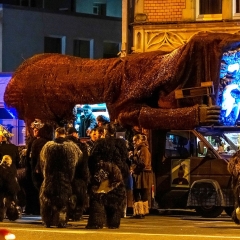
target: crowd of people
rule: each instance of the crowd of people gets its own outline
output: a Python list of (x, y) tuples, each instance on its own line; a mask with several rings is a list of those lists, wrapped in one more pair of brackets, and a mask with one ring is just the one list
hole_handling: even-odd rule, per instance
[[(22, 207), (25, 214), (41, 215), (43, 223), (46, 227), (54, 226), (65, 227), (69, 219), (79, 221), (82, 217), (84, 211), (88, 210), (89, 216), (86, 228), (95, 229), (106, 227), (111, 228), (119, 228), (121, 219), (126, 213), (127, 188), (133, 190), (133, 218), (144, 218), (149, 212), (149, 190), (153, 183), (153, 175), (151, 163), (151, 157), (146, 133), (136, 128), (126, 129), (125, 139), (116, 137), (116, 131), (123, 131), (123, 127), (117, 122), (112, 122), (101, 114), (97, 118), (93, 116), (90, 105), (86, 105), (82, 108), (84, 114), (82, 118), (83, 123), (78, 130), (73, 126), (55, 127), (38, 119), (34, 121), (29, 129), (26, 144), (26, 148), (19, 153), (17, 146), (9, 142), (0, 131), (0, 156), (2, 160), (1, 166), (12, 166), (15, 182), (11, 184), (14, 188), (10, 197), (10, 202)], [(20, 162), (25, 162), (18, 168)], [(0, 221), (4, 218), (2, 213)], [(11, 161), (7, 161), (8, 155)], [(83, 136), (84, 141), (80, 141)], [(24, 167), (24, 172), (20, 171)]]

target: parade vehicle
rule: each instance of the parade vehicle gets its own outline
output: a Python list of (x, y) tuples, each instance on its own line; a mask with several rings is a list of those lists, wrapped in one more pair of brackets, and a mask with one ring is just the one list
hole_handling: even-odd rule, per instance
[[(217, 217), (224, 211), (231, 216), (234, 206), (234, 198), (231, 183), (231, 176), (228, 171), (227, 167), (229, 158), (238, 151), (240, 144), (240, 127), (236, 125), (239, 111), (237, 104), (232, 103), (232, 95), (230, 94), (236, 86), (228, 85), (222, 92), (220, 100), (221, 114), (220, 114), (222, 125), (199, 126), (188, 130), (179, 130), (157, 131), (159, 145), (164, 146), (157, 159), (161, 159), (154, 166), (156, 176), (156, 199), (159, 208), (168, 209), (190, 208), (195, 209), (197, 213), (203, 217)], [(211, 104), (211, 97), (214, 93), (212, 82), (206, 82), (202, 87), (176, 90), (175, 95), (176, 99), (200, 96), (207, 96), (209, 104)], [(226, 104), (228, 108), (223, 109)], [(234, 121), (234, 125), (230, 124)], [(228, 96), (225, 92), (228, 91)]]
[[(156, 200), (160, 209), (177, 209), (188, 208), (195, 209), (197, 213), (203, 217), (218, 217), (224, 210), (229, 216), (233, 212), (234, 199), (231, 187), (231, 177), (227, 169), (228, 159), (238, 150), (238, 146), (240, 142), (240, 127), (203, 126), (192, 130), (178, 130), (163, 132), (159, 135), (160, 139), (165, 140), (165, 147), (163, 151), (161, 160), (156, 168)], [(221, 152), (218, 150), (219, 146), (222, 146)]]
[[(215, 217), (219, 215), (224, 208), (230, 215), (234, 200), (231, 188), (231, 178), (227, 168), (228, 158), (238, 150), (238, 127), (240, 104), (240, 36), (235, 34), (200, 32), (172, 52), (167, 54), (160, 51), (153, 51), (129, 55), (123, 58), (109, 59), (83, 59), (60, 54), (38, 54), (26, 60), (18, 68), (5, 89), (4, 98), (7, 107), (16, 109), (19, 118), (29, 122), (37, 118), (43, 121), (50, 121), (58, 125), (73, 120), (73, 109), (76, 104), (90, 104), (105, 103), (111, 120), (117, 120), (124, 126), (137, 126), (150, 130), (149, 140), (151, 148), (153, 169), (155, 178), (155, 183), (151, 193), (160, 208), (176, 208), (183, 207), (196, 209), (202, 216)], [(223, 127), (217, 127), (219, 122)]]

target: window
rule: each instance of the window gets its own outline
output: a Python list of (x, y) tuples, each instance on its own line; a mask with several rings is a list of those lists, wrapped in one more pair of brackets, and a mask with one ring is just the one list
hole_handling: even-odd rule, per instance
[(93, 6), (93, 14), (99, 15), (106, 16), (106, 4), (98, 3), (94, 3)]
[(240, 0), (235, 0), (236, 6), (236, 13), (240, 13)]
[(37, 3), (36, 4), (36, 0), (19, 0), (19, 4), (15, 4), (17, 5), (31, 7), (36, 7)]
[(222, 0), (196, 0), (196, 20), (222, 20)]
[(48, 37), (44, 37), (44, 52), (47, 53), (60, 53), (65, 54), (65, 37), (50, 36)]
[(87, 58), (93, 58), (93, 40), (85, 40), (75, 39), (73, 43), (74, 44), (73, 49), (73, 55), (78, 57)]
[[(167, 157), (178, 157), (184, 158), (189, 157), (190, 153), (190, 148), (189, 139), (186, 137), (185, 137), (169, 132), (166, 136), (165, 155)], [(187, 135), (187, 132), (186, 133)]]
[(113, 58), (117, 57), (119, 52), (120, 52), (120, 44), (118, 43), (108, 42), (104, 42), (103, 47), (103, 58)]
[(233, 19), (240, 19), (240, 0), (233, 0)]
[(200, 6), (200, 14), (221, 14), (222, 12), (222, 2), (219, 0), (200, 0), (199, 4)]

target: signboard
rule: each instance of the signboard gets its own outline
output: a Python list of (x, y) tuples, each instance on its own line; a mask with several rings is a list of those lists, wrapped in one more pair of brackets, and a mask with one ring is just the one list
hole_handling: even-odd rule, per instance
[(172, 159), (171, 166), (171, 187), (177, 187), (186, 188), (190, 187), (190, 159)]

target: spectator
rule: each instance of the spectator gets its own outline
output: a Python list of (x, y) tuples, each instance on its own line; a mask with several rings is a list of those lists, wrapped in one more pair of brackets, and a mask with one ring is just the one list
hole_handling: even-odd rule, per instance
[(89, 136), (91, 130), (95, 128), (97, 126), (97, 122), (95, 117), (93, 113), (92, 114), (92, 109), (90, 105), (84, 105), (83, 108), (83, 114), (80, 118), (80, 120), (79, 133), (80, 137), (85, 137)]
[(139, 218), (143, 218), (147, 214), (149, 213), (148, 200), (148, 194), (150, 189), (153, 182), (153, 176), (151, 162), (151, 155), (149, 150), (146, 135), (138, 134), (133, 137), (134, 148), (134, 152), (132, 156), (132, 164), (130, 168), (133, 178), (133, 192), (134, 198), (133, 213), (134, 211), (133, 217)]
[(15, 145), (9, 142), (8, 139), (10, 133), (7, 130), (3, 129), (1, 130), (0, 131), (0, 158), (1, 158), (5, 155), (10, 155), (12, 160), (12, 164), (16, 167), (17, 167), (20, 161), (20, 157), (18, 147)]
[(98, 139), (103, 138), (104, 132), (104, 128), (102, 127), (97, 127), (96, 130), (96, 139)]
[(32, 177), (34, 185), (38, 190), (39, 192), (43, 179), (43, 178), (40, 167), (40, 153), (43, 146), (49, 141), (53, 140), (53, 126), (52, 126), (48, 124), (42, 124), (42, 125), (38, 130), (37, 137), (38, 138), (33, 141), (31, 149), (31, 161)]
[(0, 166), (0, 183), (1, 181), (0, 188), (1, 193), (0, 196), (0, 221), (3, 221), (5, 213), (9, 221), (13, 221), (20, 217), (20, 211), (18, 210), (17, 203), (17, 195), (20, 189), (17, 179), (17, 171), (15, 165), (12, 164), (12, 159), (10, 155), (4, 155), (1, 161)]
[(89, 156), (91, 153), (91, 151), (93, 147), (95, 142), (97, 139), (96, 133), (96, 129), (94, 128), (95, 129), (91, 129), (90, 134), (89, 132), (90, 140), (86, 141), (87, 148), (88, 154)]
[(98, 115), (97, 118), (96, 117), (98, 127), (102, 127), (107, 124), (111, 122), (110, 121), (109, 118), (103, 115)]
[(31, 157), (32, 143), (37, 139), (39, 130), (43, 125), (43, 124), (40, 119), (35, 119), (35, 121), (31, 123), (31, 125), (27, 132), (28, 134), (26, 142), (27, 147), (26, 152), (26, 168), (25, 181), (23, 181), (23, 187), (25, 191), (26, 197), (26, 199), (25, 214), (30, 215), (28, 214), (38, 215), (40, 207), (39, 202), (39, 193), (36, 187), (34, 186), (33, 181), (33, 173)]

